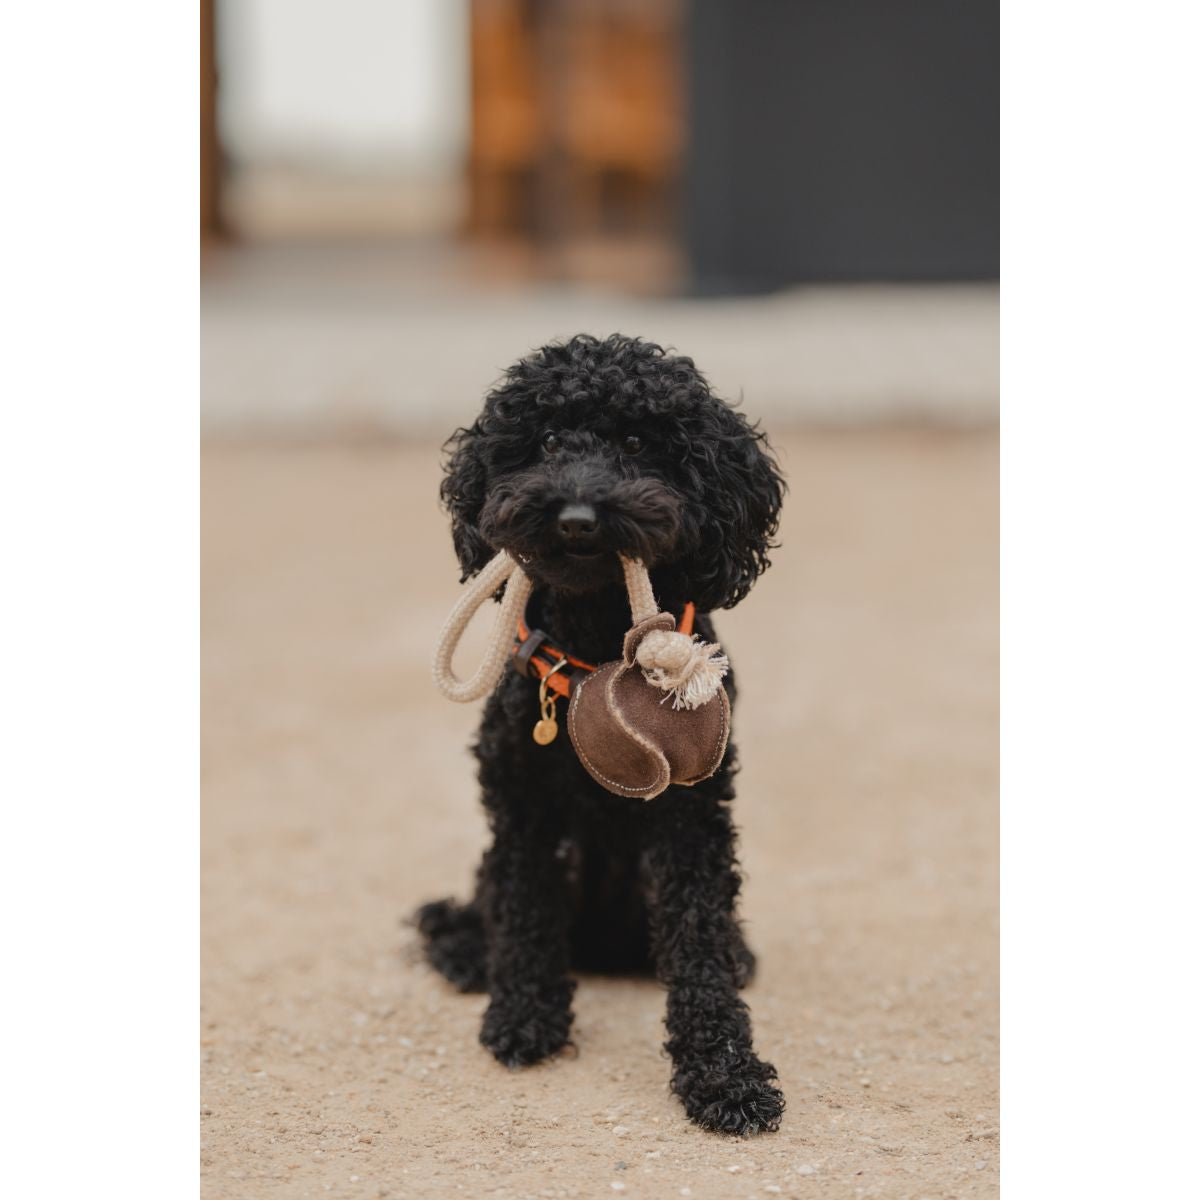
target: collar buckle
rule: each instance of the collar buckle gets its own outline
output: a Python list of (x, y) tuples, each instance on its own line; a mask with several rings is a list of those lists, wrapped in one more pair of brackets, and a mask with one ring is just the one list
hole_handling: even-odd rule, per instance
[(527, 636), (514, 651), (512, 658), (513, 665), (518, 674), (526, 678), (533, 679), (539, 677), (532, 666), (531, 661), (536, 652), (548, 639), (549, 635), (539, 629), (530, 629)]

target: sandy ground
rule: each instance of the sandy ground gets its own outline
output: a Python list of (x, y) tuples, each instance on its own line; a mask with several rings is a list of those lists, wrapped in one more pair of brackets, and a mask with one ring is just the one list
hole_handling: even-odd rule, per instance
[(719, 629), (738, 662), (745, 918), (762, 967), (750, 994), (759, 1051), (777, 1065), (790, 1104), (779, 1134), (731, 1142), (690, 1126), (667, 1088), (660, 989), (651, 982), (582, 980), (576, 997), (577, 1054), (516, 1074), (497, 1065), (475, 1041), (484, 998), (459, 995), (415, 958), (401, 917), (426, 898), (465, 892), (485, 836), (464, 748), (479, 706), (452, 706), (435, 695), (426, 669), (432, 638), (455, 592), (455, 571), (434, 497), (437, 463), (432, 445), (288, 449), (210, 446), (204, 464), (203, 1168), (205, 1197), (770, 1197), (987, 1197), (997, 1193), (997, 491), (995, 438), (974, 433), (810, 434), (779, 439), (792, 487), (777, 565)]

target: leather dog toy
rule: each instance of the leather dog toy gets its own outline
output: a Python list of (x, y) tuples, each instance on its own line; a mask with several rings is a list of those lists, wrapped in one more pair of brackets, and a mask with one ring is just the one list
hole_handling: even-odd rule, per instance
[[(718, 646), (676, 631), (675, 617), (658, 609), (644, 563), (621, 556), (634, 624), (625, 637), (622, 658), (598, 667), (572, 689), (567, 721), (569, 737), (583, 766), (599, 784), (618, 795), (651, 799), (672, 784), (689, 786), (714, 774), (724, 755), (729, 733), (729, 701), (721, 682), (729, 663)], [(502, 551), (469, 584), (452, 609), (436, 644), (433, 667), (434, 682), (448, 699), (465, 703), (491, 692), (506, 666), (513, 637), (533, 584), (509, 553)], [(483, 660), (474, 674), (464, 682), (453, 673), (452, 656), (472, 615), (504, 585), (505, 592)], [(534, 738), (542, 745), (552, 741), (558, 728), (543, 684), (543, 716)]]

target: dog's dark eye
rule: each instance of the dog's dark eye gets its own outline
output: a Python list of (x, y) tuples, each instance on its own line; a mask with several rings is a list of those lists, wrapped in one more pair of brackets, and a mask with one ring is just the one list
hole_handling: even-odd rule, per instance
[(545, 453), (550, 454), (556, 453), (560, 447), (560, 440), (554, 432), (546, 432), (541, 439), (541, 444)]
[(621, 448), (622, 452), (628, 455), (637, 455), (643, 450), (643, 443), (641, 438), (635, 435), (628, 435), (621, 440)]

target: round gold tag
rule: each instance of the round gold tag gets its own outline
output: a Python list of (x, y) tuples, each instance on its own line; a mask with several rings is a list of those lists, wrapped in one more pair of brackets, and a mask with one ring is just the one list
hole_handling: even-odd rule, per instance
[(551, 718), (543, 718), (536, 723), (533, 730), (533, 740), (540, 745), (547, 745), (554, 741), (558, 732), (557, 722)]

